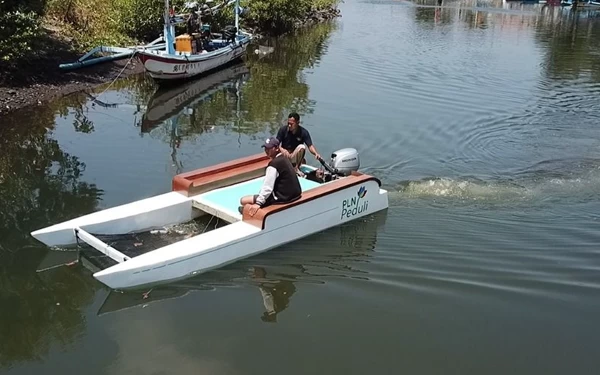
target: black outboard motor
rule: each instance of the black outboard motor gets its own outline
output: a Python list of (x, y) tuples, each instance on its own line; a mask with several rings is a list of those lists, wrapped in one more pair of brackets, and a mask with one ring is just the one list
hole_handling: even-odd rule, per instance
[(224, 28), (223, 35), (223, 39), (228, 42), (235, 42), (236, 38), (237, 32), (238, 31), (236, 27), (231, 25), (229, 25)]
[(335, 151), (331, 156), (331, 164), (328, 163), (321, 158), (319, 160), (325, 170), (317, 170), (310, 173), (306, 177), (311, 180), (318, 182), (327, 182), (342, 177), (350, 175), (353, 172), (358, 170), (360, 166), (360, 160), (358, 151), (353, 148), (346, 148)]

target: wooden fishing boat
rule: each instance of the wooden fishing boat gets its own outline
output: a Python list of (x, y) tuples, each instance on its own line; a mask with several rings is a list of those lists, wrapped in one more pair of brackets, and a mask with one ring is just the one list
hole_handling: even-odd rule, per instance
[[(600, 8), (600, 1), (597, 1), (589, 0), (587, 1), (578, 1), (577, 4), (577, 8), (584, 9), (582, 8), (589, 9), (595, 9)], [(570, 0), (562, 0), (561, 2), (561, 6), (566, 7), (571, 7), (575, 5), (574, 1)]]
[[(351, 147), (333, 152), (330, 164), (320, 159), (323, 168), (301, 165), (306, 177), (298, 177), (302, 188), (302, 198), (290, 203), (267, 206), (252, 216), (246, 210), (238, 211), (241, 196), (258, 193), (263, 182), (265, 170), (269, 160), (265, 154), (259, 154), (177, 175), (172, 180), (172, 191), (145, 199), (96, 212), (35, 231), (31, 235), (48, 246), (72, 245), (81, 241), (110, 259), (110, 263), (92, 276), (112, 289), (126, 289), (165, 283), (187, 278), (269, 250), (324, 230), (387, 208), (388, 195), (377, 178), (357, 171), (360, 164), (358, 152)], [(170, 225), (188, 222), (207, 214), (223, 223), (212, 230), (208, 224), (203, 232), (145, 252), (125, 253), (101, 240), (102, 236), (151, 231)]]
[[(239, 29), (239, 18), (243, 11), (239, 4), (239, 0), (224, 0), (225, 2), (211, 8), (204, 9), (210, 13), (215, 12), (222, 8), (235, 4), (235, 26), (228, 27), (221, 33), (211, 33), (211, 24), (203, 24), (200, 32), (175, 36), (175, 25), (187, 22), (187, 16), (200, 12), (192, 10), (189, 15), (181, 14), (175, 14), (169, 5), (169, 0), (164, 0), (165, 7), (164, 14), (163, 34), (148, 44), (124, 47), (112, 46), (98, 46), (89, 51), (74, 62), (63, 63), (58, 66), (63, 70), (71, 70), (119, 59), (136, 57), (140, 60), (148, 74), (158, 83), (171, 82), (192, 77), (217, 69), (231, 61), (241, 58), (245, 54), (247, 46), (253, 39), (251, 34)], [(215, 0), (204, 0), (204, 4), (213, 3)], [(194, 3), (186, 3), (186, 7), (198, 5)], [(94, 57), (97, 53), (103, 55)]]
[(164, 25), (164, 37), (165, 44), (163, 49), (150, 48), (137, 50), (136, 55), (143, 65), (147, 73), (159, 84), (172, 81), (190, 78), (213, 70), (242, 57), (246, 52), (247, 47), (252, 39), (252, 35), (239, 29), (239, 16), (242, 10), (239, 5), (239, 0), (232, 1), (213, 7), (214, 11), (223, 6), (235, 3), (235, 26), (231, 28), (226, 28), (220, 37), (214, 38), (209, 29), (196, 33), (179, 35), (175, 37), (175, 24), (184, 22), (185, 18), (181, 16), (173, 16), (169, 6), (169, 1), (165, 0)]

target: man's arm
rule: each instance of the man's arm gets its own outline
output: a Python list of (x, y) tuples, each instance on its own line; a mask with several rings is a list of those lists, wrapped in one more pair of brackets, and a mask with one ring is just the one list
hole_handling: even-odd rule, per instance
[(303, 140), (306, 145), (311, 153), (318, 159), (320, 156), (317, 151), (313, 143), (309, 132), (307, 131), (309, 130), (304, 129), (304, 133)]
[(256, 200), (256, 204), (262, 207), (265, 203), (267, 198), (273, 191), (275, 180), (277, 178), (278, 174), (277, 170), (273, 166), (267, 167), (264, 182)]
[[(280, 142), (280, 144), (283, 140), (285, 136), (285, 132), (287, 128), (287, 126), (283, 125), (285, 126), (280, 127), (276, 136), (276, 137)], [(280, 147), (280, 151), (284, 156), (289, 157), (290, 155), (290, 153), (282, 147)]]
[(321, 157), (318, 153), (315, 147), (313, 146), (315, 145), (311, 145), (310, 147), (309, 145), (309, 150), (317, 159)]
[(278, 131), (276, 137), (280, 142), (282, 142), (285, 135), (285, 132), (286, 126), (281, 126)]

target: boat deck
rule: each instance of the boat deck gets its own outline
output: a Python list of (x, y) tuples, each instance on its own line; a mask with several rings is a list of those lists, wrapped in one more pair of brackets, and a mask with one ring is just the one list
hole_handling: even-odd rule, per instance
[[(258, 194), (264, 181), (264, 176), (255, 179), (203, 193), (192, 198), (195, 207), (230, 223), (236, 222), (242, 220), (242, 214), (237, 210), (240, 206), (240, 200), (241, 196)], [(305, 178), (299, 178), (300, 183), (303, 193), (321, 185), (320, 183), (309, 180)]]
[[(217, 220), (209, 216), (202, 216), (189, 222), (145, 231), (119, 234), (108, 234), (92, 233), (94, 237), (112, 247), (124, 255), (133, 258), (164, 247), (186, 240), (190, 238), (222, 227), (229, 224), (221, 220)], [(104, 253), (100, 252), (82, 239), (80, 239), (77, 246), (82, 257), (86, 258), (88, 264), (93, 265), (96, 270), (103, 270), (119, 263)]]

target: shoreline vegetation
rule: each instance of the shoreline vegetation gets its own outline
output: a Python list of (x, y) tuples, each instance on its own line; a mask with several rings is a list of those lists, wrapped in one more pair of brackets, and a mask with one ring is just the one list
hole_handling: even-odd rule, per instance
[[(143, 68), (137, 59), (125, 59), (103, 63), (70, 71), (60, 71), (59, 64), (76, 60), (89, 50), (100, 45), (122, 46), (143, 44), (153, 40), (162, 33), (162, 13), (164, 5), (162, 1), (154, 1), (150, 8), (148, 0), (0, 0), (0, 116), (22, 108), (43, 103), (53, 99), (135, 74), (143, 73)], [(340, 13), (337, 7), (340, 0), (241, 0), (241, 6), (247, 10), (247, 14), (240, 18), (241, 27), (254, 34), (257, 39), (282, 36), (299, 28), (339, 17)], [(214, 30), (219, 30), (229, 24), (233, 24), (233, 7), (229, 7), (213, 17), (211, 21)], [(177, 10), (186, 0), (170, 0)], [(214, 0), (217, 4), (223, 0)]]

